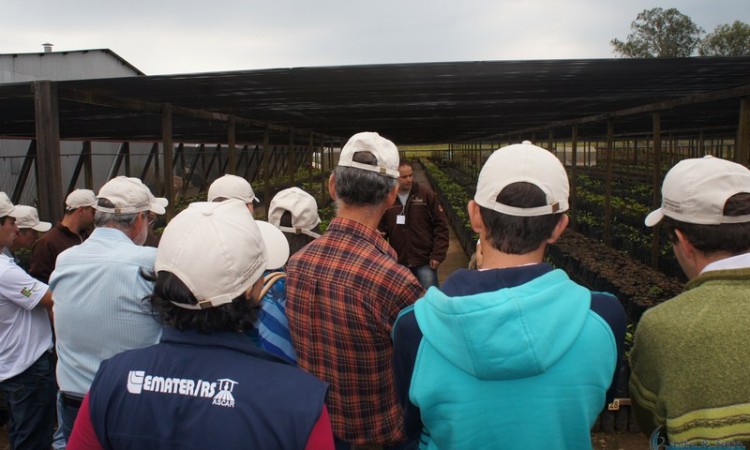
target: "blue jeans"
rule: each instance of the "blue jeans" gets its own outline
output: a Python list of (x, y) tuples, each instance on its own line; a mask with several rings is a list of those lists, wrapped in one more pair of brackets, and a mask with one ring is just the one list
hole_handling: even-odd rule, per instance
[(56, 386), (54, 357), (50, 352), (46, 352), (24, 372), (0, 383), (0, 388), (6, 395), (10, 412), (10, 416), (8, 426), (10, 447), (17, 449), (49, 449), (51, 445), (55, 421), (55, 398)]
[(431, 268), (428, 263), (428, 265), (419, 266), (415, 267), (410, 267), (410, 269), (417, 278), (424, 288), (427, 289), (432, 286), (439, 287), (437, 270)]
[(60, 396), (60, 404), (61, 420), (58, 427), (62, 430), (66, 442), (69, 441), (76, 418), (79, 411), (82, 398), (72, 400), (66, 400), (65, 395), (61, 391)]

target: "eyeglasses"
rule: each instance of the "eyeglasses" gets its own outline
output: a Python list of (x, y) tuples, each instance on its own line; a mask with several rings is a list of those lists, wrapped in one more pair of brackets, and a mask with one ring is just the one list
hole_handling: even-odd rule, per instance
[(144, 217), (146, 220), (149, 227), (153, 225), (156, 219), (156, 215), (154, 213), (148, 212), (146, 213), (144, 213)]

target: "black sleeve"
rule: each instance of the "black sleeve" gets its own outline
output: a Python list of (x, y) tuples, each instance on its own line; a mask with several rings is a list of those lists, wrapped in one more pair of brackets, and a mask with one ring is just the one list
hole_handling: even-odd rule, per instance
[(407, 436), (411, 439), (418, 439), (422, 430), (421, 414), (419, 408), (412, 404), (409, 399), (409, 393), (416, 357), (422, 338), (422, 334), (415, 317), (413, 307), (407, 307), (399, 316), (394, 325), (392, 333), (393, 343), (393, 363), (396, 388), (398, 399), (403, 409)]
[[(606, 397), (607, 404), (611, 403), (616, 397), (626, 395), (627, 382), (628, 378), (626, 373), (621, 376), (621, 372), (627, 371), (627, 362), (624, 357), (623, 347), (627, 324), (627, 317), (623, 308), (618, 299), (611, 294), (594, 292), (591, 299), (591, 310), (603, 318), (611, 328), (617, 345), (617, 362), (612, 381)], [(622, 382), (623, 386), (618, 385)]]

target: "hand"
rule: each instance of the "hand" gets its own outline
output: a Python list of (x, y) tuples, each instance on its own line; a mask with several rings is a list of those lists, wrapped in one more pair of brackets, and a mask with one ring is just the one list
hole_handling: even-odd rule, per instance
[(430, 261), (430, 268), (434, 270), (437, 270), (440, 264), (440, 262), (436, 260), (432, 259)]

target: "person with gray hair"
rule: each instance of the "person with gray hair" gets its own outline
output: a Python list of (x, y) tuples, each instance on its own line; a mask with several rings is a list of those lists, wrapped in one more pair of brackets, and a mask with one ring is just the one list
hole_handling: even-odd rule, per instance
[(123, 351), (155, 344), (159, 339), (161, 327), (154, 317), (152, 310), (142, 299), (152, 291), (153, 283), (142, 277), (140, 272), (153, 270), (156, 253), (156, 248), (143, 246), (152, 214), (161, 214), (165, 212), (163, 199), (156, 199), (139, 179), (119, 176), (106, 183), (99, 191), (95, 206), (95, 230), (84, 243), (67, 249), (58, 256), (55, 269), (50, 278), (50, 287), (53, 293), (56, 337), (56, 347), (58, 355), (57, 378), (61, 393), (62, 415), (61, 426), (67, 440), (82, 400), (89, 388), (101, 361)]
[(399, 153), (394, 143), (373, 132), (364, 132), (353, 135), (342, 149), (338, 164), (329, 180), (329, 193), (336, 203), (337, 211), (326, 232), (293, 255), (287, 266), (287, 310), (290, 329), (299, 367), (330, 383), (331, 387), (327, 403), (330, 414), (337, 449), (373, 445), (385, 448), (407, 448), (413, 442), (406, 442), (402, 412), (397, 401), (392, 369), (392, 345), (389, 337), (391, 328), (400, 310), (413, 303), (424, 292), (420, 283), (408, 269), (396, 262), (396, 253), (376, 230), (384, 211), (393, 203), (397, 193)]
[(328, 386), (314, 377), (255, 347), (242, 333), (252, 327), (257, 315), (265, 271), (276, 267), (287, 256), (277, 243), (286, 241), (281, 232), (269, 224), (254, 221), (245, 204), (235, 198), (221, 202), (195, 202), (176, 216), (166, 227), (158, 248), (154, 270), (146, 276), (155, 279), (154, 291), (147, 299), (165, 327), (159, 344), (122, 353), (102, 363), (82, 406), (68, 448), (74, 450), (103, 448), (148, 450), (153, 449), (309, 449), (334, 450), (333, 438), (324, 401)]

